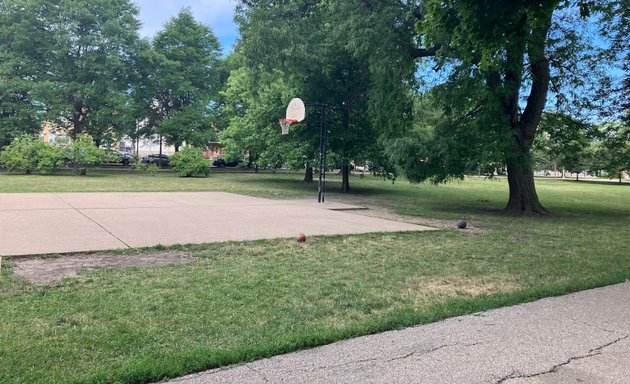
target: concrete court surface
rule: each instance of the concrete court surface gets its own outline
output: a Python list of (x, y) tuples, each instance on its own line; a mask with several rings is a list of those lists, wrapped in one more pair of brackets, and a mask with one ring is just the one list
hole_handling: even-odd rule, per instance
[(301, 232), (308, 236), (319, 235), (348, 234), (433, 230), (432, 228), (352, 214), (341, 210), (350, 210), (357, 207), (335, 203), (318, 204), (315, 200), (274, 200), (217, 192), (159, 192), (155, 193), (30, 193), (0, 194), (0, 256), (9, 256), (87, 251), (193, 243), (267, 239), (297, 236)]
[(279, 356), (229, 368), (217, 369), (172, 380), (171, 384), (229, 383), (410, 383), (432, 384), (495, 383), (511, 384), (594, 383), (630, 384), (630, 282), (621, 284), (494, 310), (473, 315), (454, 318), (426, 325), (347, 340), (316, 348)]

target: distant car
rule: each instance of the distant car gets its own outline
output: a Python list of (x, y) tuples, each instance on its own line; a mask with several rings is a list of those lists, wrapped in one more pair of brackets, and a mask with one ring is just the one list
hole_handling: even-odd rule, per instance
[(227, 162), (222, 158), (219, 158), (214, 161), (213, 161), (212, 165), (216, 167), (234, 167), (238, 166), (239, 162), (239, 160), (234, 160)]
[(102, 163), (117, 164), (122, 164), (123, 166), (127, 166), (135, 160), (133, 156), (129, 153), (115, 150), (106, 150), (106, 155), (105, 159)]
[(163, 154), (162, 155), (158, 154), (150, 154), (143, 157), (142, 156), (141, 162), (147, 164), (165, 165), (169, 165), (169, 158), (167, 155)]
[(369, 172), (370, 170), (369, 165), (367, 164), (364, 164), (360, 165), (355, 165), (354, 170), (358, 172)]

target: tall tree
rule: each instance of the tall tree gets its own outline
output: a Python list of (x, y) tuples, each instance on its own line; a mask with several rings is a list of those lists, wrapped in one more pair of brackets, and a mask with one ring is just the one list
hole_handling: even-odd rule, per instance
[(40, 96), (45, 102), (48, 118), (56, 120), (63, 126), (68, 126), (73, 137), (81, 133), (89, 133), (97, 143), (109, 139), (118, 130), (131, 122), (123, 112), (129, 103), (130, 76), (131, 60), (137, 48), (139, 23), (137, 19), (138, 8), (128, 0), (55, 0), (43, 2), (57, 11), (45, 22), (48, 30), (54, 36), (55, 44), (49, 49), (50, 53), (43, 64), (47, 70), (46, 80), (52, 85)]
[(184, 9), (174, 18), (155, 36), (151, 49), (144, 52), (141, 64), (144, 80), (138, 95), (143, 98), (149, 116), (149, 126), (156, 128), (156, 133), (165, 137), (167, 142), (178, 149), (184, 142), (193, 142), (211, 129), (210, 113), (212, 100), (218, 95), (219, 74), (216, 68), (220, 53), (220, 45), (217, 38), (209, 28), (195, 20), (190, 10)]
[(548, 140), (548, 149), (550, 157), (564, 170), (577, 174), (589, 168), (591, 154), (589, 150), (593, 135), (593, 131), (590, 125), (575, 119), (570, 116), (556, 112), (547, 112), (542, 115), (541, 121), (539, 126), (540, 132), (544, 134)]
[[(449, 81), (438, 94), (449, 119), (440, 129), (442, 133), (449, 134), (455, 142), (458, 136), (468, 137), (469, 142), (446, 148), (447, 157), (452, 156), (453, 149), (466, 151), (470, 160), (475, 161), (488, 152), (492, 152), (507, 164), (510, 195), (506, 210), (518, 212), (546, 212), (536, 193), (531, 165), (528, 156), (542, 112), (545, 107), (550, 78), (549, 61), (545, 52), (547, 37), (551, 27), (553, 11), (558, 1), (523, 3), (509, 3), (494, 1), (473, 4), (463, 1), (453, 1), (446, 7), (441, 7), (438, 1), (427, 2), (426, 15), (419, 25), (421, 33), (425, 38), (427, 51), (435, 50), (439, 65), (454, 65)], [(519, 104), (526, 71), (531, 78), (531, 85), (525, 108), (521, 109)], [(465, 168), (445, 169), (440, 177), (463, 172)], [(474, 147), (467, 151), (462, 146), (467, 145)], [(488, 147), (495, 147), (495, 151), (488, 151)]]
[(37, 0), (27, 0), (23, 1), (0, 1), (0, 148), (19, 136), (39, 133), (41, 129), (41, 120), (43, 107), (42, 102), (33, 96), (37, 93), (37, 88), (43, 86), (42, 81), (46, 74), (45, 67), (40, 64), (45, 62), (50, 54), (49, 48), (54, 46), (55, 40), (48, 27), (42, 20), (49, 20), (54, 13), (54, 9)]
[(626, 123), (611, 123), (603, 124), (600, 128), (601, 135), (599, 140), (596, 144), (596, 149), (595, 154), (601, 167), (600, 169), (605, 171), (609, 178), (617, 178), (621, 184), (624, 172), (630, 172), (630, 126)]
[[(430, 58), (434, 66), (446, 74), (446, 81), (433, 89), (446, 118), (436, 129), (434, 140), (425, 156), (418, 158), (412, 168), (424, 168), (426, 172), (412, 172), (411, 176), (419, 181), (429, 178), (440, 182), (452, 177), (462, 177), (468, 171), (480, 165), (499, 162), (507, 165), (509, 190), (509, 199), (505, 210), (514, 213), (544, 213), (548, 211), (540, 203), (534, 184), (531, 150), (541, 117), (547, 103), (551, 84), (557, 101), (589, 101), (570, 98), (589, 90), (585, 71), (594, 69), (591, 62), (583, 62), (589, 52), (588, 42), (567, 23), (577, 23), (593, 9), (593, 2), (584, 1), (570, 2), (547, 0), (520, 2), (507, 2), (496, 0), (480, 2), (457, 0), (448, 2), (428, 0), (416, 9), (419, 48), (416, 52), (417, 58)], [(571, 103), (579, 107), (589, 107), (588, 103)]]
[[(410, 33), (413, 26), (401, 16), (402, 3), (390, 2), (373, 2), (372, 9), (367, 9), (362, 1), (336, 2), (294, 0), (280, 3), (266, 0), (254, 1), (242, 1), (237, 13), (242, 35), (239, 47), (251, 71), (281, 74), (284, 82), (300, 92), (298, 96), (309, 102), (324, 104), (328, 107), (329, 124), (328, 147), (332, 155), (340, 160), (343, 172), (342, 191), (349, 191), (349, 160), (362, 160), (377, 156), (379, 145), (379, 130), (401, 124), (410, 108), (408, 91), (413, 78), (413, 60), (392, 52), (410, 51), (413, 42), (411, 33), (406, 34), (391, 28), (396, 25), (406, 25)], [(318, 125), (303, 128), (300, 135), (295, 135), (297, 148), (302, 143), (308, 143), (316, 150), (319, 133)], [(310, 121), (318, 123), (317, 109), (307, 107)], [(386, 117), (387, 113), (396, 114), (396, 118)], [(273, 116), (265, 116), (266, 120), (272, 120)], [(407, 41), (401, 40), (401, 36), (407, 36)]]
[(39, 130), (39, 121), (43, 118), (57, 122), (74, 136), (82, 132), (89, 132), (97, 142), (106, 139), (129, 122), (126, 117), (124, 105), (128, 105), (129, 77), (129, 65), (138, 37), (137, 8), (128, 0), (107, 1), (103, 0), (7, 0), (0, 3), (0, 33), (3, 43), (0, 48), (2, 80), (2, 113), (6, 127), (18, 128), (25, 133), (32, 130)]

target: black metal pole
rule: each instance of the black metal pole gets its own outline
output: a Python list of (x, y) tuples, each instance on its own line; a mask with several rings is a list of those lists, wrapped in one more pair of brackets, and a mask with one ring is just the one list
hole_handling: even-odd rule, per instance
[(324, 193), (324, 184), (325, 180), (324, 176), (325, 168), (325, 157), (324, 159), (325, 151), (325, 132), (324, 113), (325, 107), (320, 105), (320, 157), (319, 172), (318, 195), (318, 203), (323, 203), (325, 198)]
[(162, 149), (163, 141), (162, 136), (160, 133), (159, 140), (159, 167), (161, 170), (162, 166)]
[(323, 126), (322, 130), (323, 136), (323, 173), (322, 196), (322, 203), (325, 199), (326, 179), (326, 165), (327, 152), (326, 147), (327, 143), (328, 123), (328, 109), (326, 106), (322, 106), (323, 110), (322, 116), (323, 120), (322, 126)]

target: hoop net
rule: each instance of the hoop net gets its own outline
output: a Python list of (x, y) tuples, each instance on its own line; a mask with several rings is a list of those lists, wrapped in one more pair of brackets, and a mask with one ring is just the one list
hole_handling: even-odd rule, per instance
[(282, 134), (285, 135), (289, 133), (289, 129), (292, 123), (298, 122), (297, 121), (297, 120), (282, 118), (283, 119), (279, 119), (280, 127), (281, 125)]

